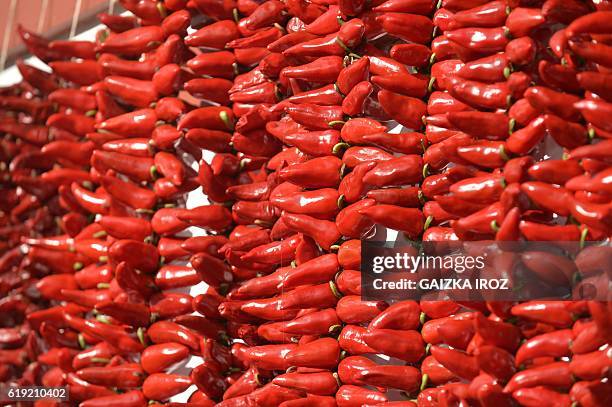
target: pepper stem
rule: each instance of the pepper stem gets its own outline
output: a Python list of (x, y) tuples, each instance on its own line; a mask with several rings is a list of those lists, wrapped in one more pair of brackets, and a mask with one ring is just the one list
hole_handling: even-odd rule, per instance
[(343, 125), (347, 122), (340, 120), (336, 120), (328, 122), (328, 126), (330, 127), (334, 127), (336, 125)]
[(108, 316), (100, 314), (99, 313), (96, 317), (96, 320), (102, 323), (111, 325), (111, 322)]
[(510, 67), (506, 66), (503, 70), (503, 72), (504, 78), (508, 79), (509, 75), (510, 77), (511, 71)]
[(107, 235), (106, 231), (102, 230), (100, 230), (92, 235), (93, 238), (101, 238), (106, 236)]
[(509, 161), (510, 159), (505, 150), (504, 146), (502, 145), (500, 148), (499, 153), (501, 157), (504, 161)]
[(422, 191), (423, 190), (419, 190), (417, 194), (418, 199), (421, 204), (422, 205), (426, 203), (427, 202), (427, 198), (424, 195)]
[(156, 6), (159, 12), (162, 19), (166, 18), (168, 14), (167, 11), (167, 10), (164, 5), (163, 2), (159, 1), (160, 2), (157, 2)]
[(338, 155), (342, 150), (347, 149), (350, 147), (350, 144), (344, 142), (340, 142), (340, 143), (335, 144), (332, 149), (332, 153), (336, 155)]
[(581, 232), (580, 237), (580, 248), (583, 249), (585, 245), (586, 239), (588, 235), (589, 229), (586, 227), (584, 227)]
[(342, 298), (342, 294), (339, 291), (336, 285), (333, 281), (329, 281), (329, 285), (332, 292), (337, 298)]
[(77, 337), (77, 339), (79, 346), (83, 349), (85, 349), (87, 345), (84, 337), (82, 333), (79, 333)]
[(429, 80), (427, 89), (430, 94), (433, 90), (434, 85), (436, 81), (436, 79), (433, 75)]
[(436, 54), (434, 53), (432, 53), (429, 59), (429, 64), (430, 66), (434, 64), (436, 60)]
[(426, 322), (427, 316), (424, 312), (421, 312), (419, 317), (419, 321), (421, 324), (422, 325)]
[(496, 220), (492, 220), (490, 224), (491, 229), (496, 232), (498, 232), (500, 228)]
[(427, 217), (424, 223), (423, 230), (425, 231), (429, 228), (431, 224), (434, 219), (431, 215)]
[(145, 332), (144, 328), (141, 327), (137, 329), (136, 333), (138, 338), (140, 342), (143, 346), (146, 346), (145, 333)]
[(420, 391), (422, 391), (426, 388), (428, 384), (429, 378), (428, 374), (423, 374), (422, 377), (422, 379), (420, 387)]
[(423, 178), (426, 178), (429, 174), (429, 165), (427, 162), (423, 167), (422, 172)]
[(343, 41), (336, 37), (336, 42), (346, 53), (350, 55), (352, 52), (352, 50), (346, 46)]
[(588, 129), (587, 135), (590, 141), (594, 139), (596, 135), (595, 131), (592, 127)]
[(219, 114), (220, 119), (221, 119), (229, 130), (233, 130), (233, 124), (230, 119), (228, 113), (225, 111), (221, 111)]
[(328, 332), (329, 333), (333, 335), (334, 335), (338, 334), (342, 327), (341, 325), (333, 325), (329, 327)]

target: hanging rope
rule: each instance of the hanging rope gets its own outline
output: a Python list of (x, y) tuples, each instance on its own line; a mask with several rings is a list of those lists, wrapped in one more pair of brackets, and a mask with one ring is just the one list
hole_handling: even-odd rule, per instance
[(39, 15), (39, 17), (37, 27), (37, 33), (41, 34), (44, 28), (44, 26), (46, 22), (49, 3), (49, 0), (42, 0), (41, 11)]
[(73, 14), (70, 32), (69, 38), (72, 39), (76, 34), (76, 32), (80, 15), (81, 10), (82, 0), (76, 0), (74, 9)]
[(8, 56), (9, 47), (11, 35), (13, 31), (13, 22), (15, 18), (16, 10), (17, 0), (11, 0), (9, 7), (9, 11), (7, 17), (7, 22), (5, 27), (2, 48), (0, 56), (0, 70), (4, 70)]

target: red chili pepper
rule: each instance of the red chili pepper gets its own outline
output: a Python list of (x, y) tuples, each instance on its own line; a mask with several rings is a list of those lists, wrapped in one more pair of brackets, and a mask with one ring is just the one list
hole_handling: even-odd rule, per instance
[(108, 258), (111, 264), (118, 264), (124, 261), (130, 266), (143, 272), (149, 273), (157, 270), (159, 257), (158, 253), (155, 246), (134, 240), (127, 239), (125, 240), (117, 240), (111, 245), (108, 251)]
[(378, 94), (378, 100), (385, 112), (393, 119), (405, 126), (416, 130), (422, 128), (422, 118), (426, 113), (426, 105), (418, 99), (411, 97), (402, 95), (385, 90), (381, 90)]
[(101, 52), (107, 52), (129, 56), (137, 56), (144, 52), (150, 51), (165, 39), (165, 32), (158, 26), (148, 26), (135, 28), (119, 33), (113, 33), (102, 43), (98, 45), (96, 51)]
[(126, 352), (139, 352), (143, 349), (143, 345), (139, 342), (135, 340), (125, 332), (122, 328), (92, 320), (85, 320), (68, 314), (64, 314), (64, 320), (71, 328), (79, 332), (93, 336), (106, 341), (113, 346)]
[(283, 210), (298, 214), (306, 214), (327, 219), (334, 215), (338, 209), (337, 203), (339, 195), (337, 190), (329, 188), (317, 189), (319, 190), (307, 191), (293, 194), (290, 196), (277, 195), (271, 199), (271, 203)]
[(280, 74), (287, 76), (285, 77), (300, 79), (312, 82), (327, 83), (335, 82), (343, 68), (343, 58), (336, 56), (328, 56), (317, 59), (313, 62), (307, 64), (294, 67), (286, 67)]
[(273, 383), (280, 386), (292, 388), (298, 390), (304, 391), (311, 394), (320, 395), (334, 395), (338, 387), (338, 382), (334, 374), (330, 372), (322, 372), (318, 373), (288, 373), (277, 376), (273, 379)]
[(482, 53), (489, 54), (502, 51), (508, 42), (508, 37), (506, 29), (501, 27), (495, 28), (462, 28), (446, 32), (445, 35), (449, 40), (469, 49)]
[(343, 164), (348, 168), (353, 168), (359, 165), (372, 162), (377, 163), (381, 163), (395, 159), (393, 155), (379, 148), (373, 147), (364, 147), (351, 147), (345, 151), (342, 157)]
[(388, 161), (380, 162), (363, 176), (363, 183), (377, 187), (398, 186), (414, 183), (420, 181), (422, 177), (422, 161), (420, 157), (416, 155), (409, 155), (392, 159)]
[(113, 15), (105, 13), (101, 13), (96, 16), (100, 22), (110, 28), (114, 32), (121, 32), (126, 31), (135, 27), (136, 25), (136, 20), (133, 16), (129, 16)]
[(516, 373), (504, 388), (504, 392), (513, 392), (521, 388), (539, 386), (541, 385), (554, 387), (567, 388), (571, 387), (573, 380), (569, 367), (569, 363), (565, 362), (555, 362), (544, 365), (535, 367)]
[(569, 329), (564, 329), (547, 333), (530, 338), (528, 341), (521, 345), (516, 354), (516, 364), (519, 365), (526, 361), (536, 358), (548, 356), (554, 357), (556, 358), (570, 355), (570, 344), (573, 338), (573, 332)]
[(247, 349), (245, 353), (246, 359), (253, 365), (261, 369), (276, 370), (285, 370), (292, 365), (285, 357), (299, 346), (295, 344), (282, 344), (280, 345), (268, 345), (254, 346)]
[(478, 376), (479, 372), (477, 360), (474, 356), (470, 356), (460, 351), (433, 345), (430, 349), (431, 353), (436, 359), (437, 361), (454, 374), (464, 379), (471, 380)]
[[(294, 164), (280, 170), (280, 178), (284, 181), (289, 181), (306, 188), (317, 188), (336, 187), (340, 181), (340, 168), (342, 164), (341, 160), (332, 156), (326, 156), (312, 159), (302, 163)], [(314, 178), (315, 168), (317, 176)]]
[(535, 321), (550, 324), (556, 327), (564, 328), (572, 325), (573, 321), (571, 312), (567, 308), (567, 303), (560, 301), (529, 301), (524, 303), (518, 304), (512, 307), (511, 311), (513, 315)]
[(423, 67), (428, 64), (432, 54), (431, 50), (426, 46), (419, 44), (395, 44), (390, 51), (390, 56), (397, 61), (404, 64), (417, 67)]
[(530, 64), (535, 59), (537, 48), (535, 41), (531, 37), (523, 36), (525, 37), (516, 38), (506, 44), (505, 52), (509, 60), (514, 64), (521, 66)]
[(600, 11), (582, 16), (571, 22), (568, 27), (566, 33), (569, 39), (584, 33), (600, 33), (602, 34), (609, 33), (609, 28), (607, 25), (607, 18), (609, 17), (609, 13), (605, 11)]
[(521, 221), (519, 227), (521, 234), (529, 240), (540, 241), (580, 241), (581, 230), (575, 225), (546, 225), (538, 223), (525, 221)]
[(507, 13), (506, 6), (507, 8), (506, 2), (500, 1), (493, 1), (489, 2), (485, 2), (485, 4), (472, 7), (467, 6), (467, 8), (457, 12), (451, 16), (451, 29), (463, 27), (498, 27), (503, 25), (506, 20)]
[(387, 75), (378, 75), (372, 77), (372, 82), (384, 89), (411, 97), (422, 98), (428, 93), (428, 83), (427, 78), (401, 72)]
[(431, 34), (433, 29), (433, 25), (430, 19), (424, 16), (390, 12), (386, 12), (376, 17), (377, 24), (378, 22), (386, 32), (403, 40), (409, 42), (413, 42), (419, 44), (427, 44), (431, 39)]
[(495, 140), (505, 140), (512, 131), (513, 124), (506, 115), (498, 113), (481, 112), (471, 111), (464, 111), (462, 112), (451, 112), (446, 115), (450, 123), (458, 129), (475, 137), (484, 139)]
[(92, 367), (88, 367), (77, 371), (76, 374), (79, 378), (95, 385), (101, 385), (106, 387), (129, 388), (138, 387), (142, 384), (144, 373), (138, 363), (128, 363), (118, 366)]
[(123, 114), (106, 120), (101, 123), (96, 125), (97, 129), (105, 130), (114, 133), (130, 137), (139, 136), (148, 137), (154, 129), (157, 118), (154, 110), (150, 109), (143, 109), (132, 112)]
[(331, 280), (338, 270), (339, 266), (337, 256), (333, 254), (327, 254), (312, 259), (296, 267), (289, 270), (284, 274), (282, 279), (278, 284), (278, 288), (290, 289), (309, 284), (319, 284)]
[(421, 375), (418, 369), (411, 366), (402, 366), (392, 365), (388, 366), (378, 365), (367, 366), (358, 372), (357, 375), (365, 384), (385, 388), (393, 388), (401, 390), (411, 394), (418, 390), (421, 383)]
[(368, 198), (373, 199), (379, 204), (386, 204), (407, 207), (418, 207), (421, 201), (420, 198), (421, 191), (416, 187), (408, 187), (404, 188), (388, 188), (369, 191), (366, 195)]
[(332, 5), (326, 11), (305, 27), (305, 31), (314, 35), (325, 35), (333, 33), (337, 31), (339, 27), (338, 18), (340, 15), (338, 6)]
[(162, 373), (154, 373), (146, 378), (143, 384), (142, 389), (143, 393), (147, 398), (157, 400), (165, 400), (186, 390), (192, 383), (191, 378), (182, 375)]
[(472, 110), (472, 108), (464, 103), (459, 101), (446, 92), (435, 91), (430, 94), (427, 103), (427, 112), (431, 115), (441, 114), (451, 112), (462, 112), (468, 110)]
[(357, 324), (371, 321), (375, 317), (388, 307), (388, 304), (383, 301), (362, 301), (360, 296), (354, 295), (350, 295), (341, 298), (336, 306), (336, 311), (339, 317), (344, 323)]
[(342, 385), (338, 390), (336, 394), (336, 402), (339, 407), (353, 407), (375, 403), (383, 403), (387, 402), (387, 398), (384, 393), (378, 391), (366, 389), (362, 387), (350, 385)]
[(107, 76), (104, 80), (105, 89), (111, 94), (122, 100), (126, 103), (134, 106), (143, 108), (147, 107), (159, 98), (158, 94), (153, 82), (118, 76)]
[(490, 84), (451, 78), (451, 84), (449, 90), (452, 96), (476, 108), (491, 109), (504, 109), (508, 107), (510, 103), (511, 95), (510, 90), (506, 82), (501, 82)]
[(607, 100), (608, 102), (612, 100), (612, 85), (610, 85), (610, 74), (605, 73), (591, 72), (582, 72), (577, 75), (577, 79), (581, 87), (582, 87), (590, 91)]
[(577, 73), (573, 68), (559, 64), (552, 64), (546, 61), (541, 61), (538, 65), (538, 72), (543, 82), (552, 87), (568, 92), (575, 93), (579, 93), (581, 89), (581, 85), (578, 82), (577, 77)]
[(611, 47), (602, 43), (589, 42), (580, 40), (569, 40), (569, 47), (575, 54), (585, 59), (605, 67), (609, 67), (612, 66), (612, 60), (609, 56), (610, 49)]
[(415, 208), (407, 208), (397, 207), (390, 205), (382, 204), (384, 205), (376, 205), (358, 211), (363, 215), (367, 216), (375, 222), (392, 229), (404, 232), (411, 237), (417, 237), (422, 233), (424, 224), (424, 217), (421, 211)]
[(536, 405), (545, 401), (553, 403), (560, 406), (567, 406), (571, 405), (570, 396), (550, 389), (544, 386), (537, 386), (530, 388), (522, 388), (517, 390), (512, 393), (513, 398), (523, 405)]
[(531, 87), (525, 92), (524, 96), (536, 110), (538, 110), (543, 113), (553, 113), (567, 120), (576, 121), (578, 117), (578, 112), (574, 106), (579, 100), (576, 96), (570, 95), (564, 93), (556, 92), (545, 87)]
[(373, 91), (373, 88), (370, 82), (364, 81), (357, 84), (346, 96), (342, 104), (342, 109), (344, 114), (351, 116), (355, 116), (363, 113), (365, 104), (367, 99)]
[(415, 331), (404, 330), (382, 329), (377, 328), (370, 330), (363, 335), (363, 340), (374, 349), (380, 352), (400, 359), (412, 363), (421, 359), (425, 355), (424, 343), (419, 333)]
[(279, 330), (288, 334), (303, 335), (317, 335), (326, 334), (335, 330), (341, 325), (335, 310), (332, 308), (314, 312), (294, 319), (290, 321), (284, 322), (279, 326)]
[(323, 130), (336, 127), (338, 123), (343, 123), (343, 114), (341, 106), (320, 106), (308, 103), (306, 104), (290, 105), (285, 108), (285, 110), (289, 115), (296, 122), (312, 129)]
[(335, 306), (338, 300), (339, 294), (334, 283), (330, 281), (331, 282), (310, 286), (299, 287), (291, 291), (281, 294), (280, 299), (280, 308), (284, 310), (291, 310), (308, 308), (318, 306), (326, 308)]
[[(96, 406), (107, 405), (102, 403), (116, 400), (118, 396), (105, 387), (90, 384), (86, 381), (79, 378), (73, 373), (68, 373), (66, 376), (66, 383), (71, 387), (73, 396), (75, 399), (80, 400), (85, 404), (91, 406)], [(126, 396), (119, 399), (115, 406), (120, 406), (123, 401), (132, 401), (133, 397), (132, 392), (128, 392)], [(145, 400), (141, 393), (137, 390), (132, 391), (140, 394), (140, 402), (145, 404)], [(101, 404), (97, 404), (99, 400)], [(135, 405), (142, 405), (140, 404), (132, 404)]]
[(586, 225), (605, 232), (609, 231), (612, 225), (612, 214), (611, 209), (608, 204), (603, 204), (580, 202), (574, 198), (570, 197), (566, 203), (566, 207), (574, 218), (580, 222)]
[(153, 343), (157, 343), (176, 342), (187, 346), (193, 350), (199, 350), (199, 336), (191, 330), (184, 327), (176, 323), (168, 321), (158, 321), (150, 326), (147, 331), (147, 335)]
[(219, 259), (206, 253), (197, 253), (189, 259), (192, 266), (199, 275), (202, 280), (215, 287), (218, 287), (222, 284), (230, 282), (233, 278), (228, 265)]
[(45, 93), (50, 93), (57, 89), (58, 85), (54, 76), (48, 73), (38, 69), (30, 65), (26, 64), (21, 60), (17, 60), (16, 65), (20, 73), (25, 80), (30, 84), (41, 91)]
[(242, 311), (257, 318), (274, 321), (281, 321), (294, 318), (297, 314), (297, 310), (287, 309), (284, 306), (283, 297), (271, 297), (273, 298), (261, 299), (255, 299), (244, 302), (241, 306)]
[(322, 338), (308, 343), (300, 345), (286, 354), (285, 361), (291, 366), (306, 367), (324, 369), (331, 368), (335, 368), (338, 364), (340, 352), (340, 347), (335, 339), (331, 338)]
[(223, 399), (226, 400), (249, 394), (260, 386), (260, 381), (259, 377), (261, 373), (257, 367), (251, 367), (243, 373), (236, 381), (235, 380), (223, 394)]
[(596, 380), (605, 376), (606, 372), (610, 367), (610, 349), (605, 349), (583, 354), (573, 356), (570, 362), (570, 371), (574, 376), (584, 380)]
[(517, 7), (511, 11), (506, 20), (505, 25), (513, 37), (527, 36), (546, 22), (546, 18), (541, 10), (537, 8), (529, 8)]
[(245, 254), (241, 256), (241, 259), (248, 261), (258, 262), (268, 264), (279, 264), (289, 262), (293, 260), (295, 256), (295, 251), (298, 244), (301, 239), (301, 235), (296, 235), (281, 241), (277, 241), (257, 246), (251, 249)]
[(355, 85), (363, 81), (367, 80), (369, 71), (370, 59), (364, 56), (341, 70), (338, 74), (336, 84), (340, 92), (345, 95), (349, 93)]
[(323, 37), (307, 40), (292, 46), (282, 52), (283, 55), (287, 57), (315, 57), (338, 56), (344, 56), (346, 51), (338, 42), (336, 34), (332, 33)]

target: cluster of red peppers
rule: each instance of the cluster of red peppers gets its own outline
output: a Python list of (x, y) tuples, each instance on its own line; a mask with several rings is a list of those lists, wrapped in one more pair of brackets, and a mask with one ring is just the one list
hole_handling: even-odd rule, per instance
[[(377, 225), (400, 231), (412, 240), (601, 241), (612, 236), (612, 2), (605, 0), (119, 0), (133, 16), (98, 15), (103, 25), (95, 41), (50, 41), (20, 27), (19, 32), (29, 51), (49, 66), (51, 74), (18, 61), (23, 81), (0, 92), (0, 381), (17, 385), (69, 386), (70, 402), (37, 400), (34, 406), (200, 406), (325, 407), (398, 406), (449, 407), (560, 406), (602, 407), (612, 404), (612, 303), (591, 301), (465, 302), (446, 300), (385, 302), (361, 300), (360, 241), (371, 236)], [(576, 270), (554, 256), (540, 253), (511, 256), (550, 283), (566, 282)], [(575, 261), (586, 280), (606, 292), (609, 279), (600, 265), (612, 263), (610, 246), (592, 246)], [(187, 209), (185, 195), (200, 188), (210, 203)], [(168, 401), (189, 388), (195, 389), (184, 403)], [(204, 281), (207, 289), (192, 297), (188, 289)], [(191, 357), (189, 374), (175, 373)], [(389, 130), (393, 123), (404, 126), (400, 134)]]

